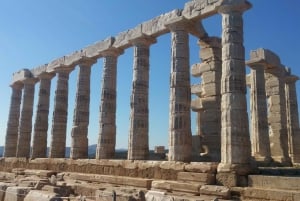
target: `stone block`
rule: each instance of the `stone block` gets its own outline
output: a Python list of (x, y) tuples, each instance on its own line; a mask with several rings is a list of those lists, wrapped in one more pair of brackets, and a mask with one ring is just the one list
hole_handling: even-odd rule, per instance
[(202, 62), (215, 61), (215, 60), (220, 61), (222, 59), (221, 56), (221, 49), (219, 48), (203, 48), (200, 50), (200, 54), (199, 57), (201, 58)]
[(17, 72), (13, 73), (13, 75), (11, 83), (12, 85), (17, 82), (20, 82), (28, 78), (31, 78), (32, 76), (32, 74), (30, 70), (26, 69), (23, 69)]
[(202, 96), (205, 97), (216, 96), (220, 95), (220, 90), (221, 86), (220, 83), (210, 83), (208, 84), (204, 84), (200, 85), (202, 86)]
[(141, 37), (145, 34), (142, 33), (142, 25), (140, 24), (134, 28), (120, 33), (115, 37), (115, 41), (113, 45), (113, 47), (117, 48), (121, 48), (124, 49), (129, 47), (132, 46), (130, 40), (133, 40)]
[(57, 173), (57, 172), (49, 170), (44, 170), (30, 169), (26, 169), (25, 171), (24, 169), (24, 173), (26, 176), (30, 176), (35, 175), (41, 177), (51, 177), (52, 175), (56, 175)]
[(197, 95), (199, 97), (200, 97), (202, 92), (202, 88), (201, 84), (195, 84), (191, 86), (191, 93)]
[(156, 200), (173, 201), (174, 199), (170, 196), (165, 193), (165, 192), (151, 190), (149, 191), (145, 194), (145, 197), (146, 201), (156, 201)]
[(192, 162), (186, 165), (185, 166), (184, 170), (188, 172), (203, 173), (211, 173), (215, 174), (217, 170), (218, 163), (210, 162)]
[(245, 188), (243, 194), (243, 200), (263, 200), (282, 201), (288, 201), (286, 200), (293, 201), (297, 201), (300, 196), (300, 192), (298, 191), (293, 191), (274, 189), (270, 189), (254, 188), (250, 187), (252, 188)]
[(203, 185), (202, 187), (201, 185), (200, 191), (200, 195), (210, 195), (217, 196), (217, 197), (225, 199), (229, 199), (231, 195), (230, 193), (230, 189), (229, 188), (225, 186), (209, 185)]
[(208, 1), (190, 1), (186, 3), (182, 12), (182, 15), (187, 19), (195, 19), (195, 20), (212, 15), (217, 13), (217, 8), (220, 4), (220, 1), (216, 0), (212, 0)]
[(226, 44), (223, 44), (222, 51), (222, 57), (224, 58), (228, 58), (242, 60), (244, 57), (245, 59), (245, 51), (243, 46), (241, 45), (235, 45), (235, 44), (233, 45), (230, 43)]
[(220, 72), (212, 71), (206, 71), (208, 72), (204, 72), (201, 77), (202, 79), (202, 83), (203, 85), (211, 83), (216, 83), (220, 85), (221, 85), (220, 80), (221, 82), (221, 74)]
[(6, 183), (0, 182), (0, 201), (4, 201), (6, 190), (8, 187), (11, 187), (16, 185), (12, 183)]
[(221, 185), (229, 187), (233, 187), (237, 186), (237, 175), (233, 173), (218, 173), (216, 176), (216, 183), (217, 185)]
[(25, 196), (29, 193), (30, 189), (31, 190), (33, 189), (30, 187), (8, 187), (6, 190), (5, 197), (4, 201), (24, 201)]
[(201, 186), (199, 183), (187, 182), (170, 181), (162, 180), (154, 180), (152, 183), (152, 189), (156, 189), (165, 190), (169, 192), (175, 192), (173, 191), (180, 192), (184, 192), (196, 194), (196, 195), (199, 194), (199, 190)]
[(195, 98), (197, 99), (191, 100), (191, 109), (194, 111), (198, 111), (203, 109), (202, 102), (200, 98)]
[(113, 45), (115, 41), (115, 38), (113, 37), (109, 37), (101, 41), (99, 41), (91, 45), (84, 48), (83, 51), (85, 52), (85, 56), (90, 58), (95, 57), (99, 57), (101, 53), (111, 48)]
[(280, 66), (281, 64), (280, 58), (273, 52), (267, 49), (260, 48), (256, 50), (252, 50), (250, 53), (250, 60), (255, 60), (259, 61), (260, 60), (264, 60), (264, 62), (271, 66)]
[(185, 172), (179, 172), (177, 175), (177, 180), (183, 181), (188, 182), (186, 181), (198, 182), (202, 184), (214, 184), (215, 182), (215, 174), (207, 173), (203, 173)]
[(37, 77), (41, 74), (46, 72), (47, 70), (47, 68), (48, 64), (43, 64), (45, 65), (42, 65), (33, 69), (30, 70), (32, 75), (35, 77)]
[(57, 196), (59, 195), (56, 194), (51, 192), (36, 190), (31, 190), (26, 196), (24, 200), (25, 201), (38, 201), (36, 200), (41, 201), (63, 201), (63, 199)]

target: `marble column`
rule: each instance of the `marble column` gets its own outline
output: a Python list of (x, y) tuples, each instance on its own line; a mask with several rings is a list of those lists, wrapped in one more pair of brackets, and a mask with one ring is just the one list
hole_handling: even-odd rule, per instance
[(9, 113), (8, 121), (7, 123), (6, 138), (3, 156), (6, 157), (15, 157), (16, 155), (17, 148), (18, 134), (19, 121), (20, 113), (20, 109), (22, 96), (22, 92), (23, 84), (18, 82), (11, 85), (12, 91), (10, 106)]
[(191, 119), (190, 115), (191, 113), (190, 109), (191, 101), (190, 76), (189, 57), (189, 36), (186, 30), (187, 23), (181, 18), (179, 21), (170, 23), (166, 25), (171, 31), (171, 64), (170, 83), (169, 124), (169, 150), (168, 157), (170, 161), (181, 161), (188, 162), (191, 160), (192, 150)]
[(76, 101), (75, 106), (73, 120), (73, 125), (71, 133), (72, 140), (71, 145), (71, 149), (70, 158), (74, 159), (83, 158), (88, 158), (88, 134), (89, 116), (90, 94), (90, 83), (91, 67), (97, 61), (93, 59), (85, 59), (79, 63), (79, 71), (77, 85)]
[(285, 87), (286, 100), (287, 120), (287, 127), (289, 143), (289, 156), (290, 156), (293, 163), (300, 163), (300, 137), (299, 120), (298, 107), (297, 96), (296, 85), (296, 81), (299, 80), (299, 77), (292, 75), (288, 75), (285, 79), (286, 82)]
[(248, 119), (246, 99), (245, 58), (245, 50), (243, 44), (243, 20), (242, 15), (245, 10), (249, 9), (251, 5), (247, 1), (240, 0), (235, 3), (226, 3), (219, 8), (219, 12), (222, 16), (222, 67), (221, 90), (221, 162), (218, 167), (218, 172), (226, 172), (235, 171), (238, 175), (242, 171), (244, 172), (250, 170), (251, 147), (248, 124)]
[(36, 117), (34, 126), (34, 130), (32, 148), (31, 158), (46, 158), (47, 156), (47, 140), (48, 126), (49, 104), (50, 102), (49, 97), (50, 99), (51, 80), (55, 74), (43, 73), (39, 75), (40, 84), (39, 89), (39, 97), (38, 101)]
[(156, 42), (154, 38), (148, 37), (147, 36), (136, 39), (130, 42), (134, 45), (134, 54), (133, 73), (132, 92), (130, 104), (131, 105), (130, 122), (130, 126), (128, 146), (128, 160), (147, 160), (149, 156), (149, 138), (148, 134), (149, 128), (149, 108), (148, 110), (149, 95), (149, 47), (152, 43)]
[(262, 161), (269, 162), (271, 161), (270, 144), (268, 128), (267, 108), (266, 97), (265, 84), (264, 71), (264, 67), (265, 66), (253, 63), (247, 63), (251, 67), (250, 80), (250, 103), (251, 121), (252, 155), (257, 161)]
[(66, 68), (64, 67), (60, 67), (55, 70), (57, 75), (57, 84), (55, 94), (54, 110), (53, 115), (51, 135), (51, 141), (49, 155), (50, 158), (65, 158), (66, 140), (67, 119), (68, 111), (68, 86), (69, 74), (73, 69), (73, 67)]
[(116, 91), (117, 79), (116, 81), (117, 75), (117, 59), (120, 54), (122, 54), (122, 51), (117, 49), (111, 49), (101, 54), (104, 56), (103, 72), (101, 97), (100, 106), (100, 120), (99, 122), (100, 126), (99, 135), (96, 153), (96, 159), (112, 159), (115, 153), (116, 135), (116, 95), (117, 95)]
[(37, 80), (34, 78), (26, 78), (23, 82), (24, 86), (24, 90), (22, 103), (22, 107), (20, 117), (20, 121), (18, 131), (17, 153), (16, 154), (17, 157), (23, 157), (30, 158), (31, 142), (32, 122), (33, 108), (34, 100), (35, 84)]
[(280, 67), (273, 67), (273, 68), (265, 70), (266, 87), (266, 91), (268, 104), (268, 112), (269, 134), (271, 146), (271, 155), (274, 161), (281, 163), (285, 165), (290, 165), (290, 159), (288, 151), (288, 141), (287, 126), (286, 109), (285, 86), (285, 79), (284, 81), (285, 72), (284, 68)]

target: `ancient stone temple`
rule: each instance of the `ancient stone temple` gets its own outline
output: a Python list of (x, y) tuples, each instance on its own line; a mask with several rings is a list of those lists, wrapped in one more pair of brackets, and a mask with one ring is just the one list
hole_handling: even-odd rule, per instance
[[(35, 159), (36, 163), (44, 164), (44, 167), (57, 169), (53, 160), (62, 161), (58, 158), (65, 158), (66, 138), (71, 135), (71, 153), (69, 164), (76, 163), (74, 159), (88, 159), (88, 136), (91, 69), (98, 59), (103, 58), (103, 68), (101, 98), (99, 102), (99, 132), (96, 156), (90, 167), (104, 164), (115, 157), (116, 132), (116, 110), (118, 57), (127, 49), (132, 47), (134, 51), (132, 72), (133, 76), (130, 103), (130, 124), (127, 160), (122, 162), (110, 161), (107, 169), (101, 168), (102, 173), (124, 176), (177, 180), (188, 178), (193, 182), (202, 173), (212, 174), (219, 184), (230, 186), (245, 185), (244, 179), (256, 169), (256, 165), (281, 166), (290, 166), (300, 163), (300, 135), (296, 83), (299, 78), (287, 67), (282, 64), (278, 55), (270, 50), (261, 48), (251, 51), (249, 61), (245, 61), (243, 22), (243, 13), (252, 7), (247, 0), (194, 0), (186, 3), (182, 10), (174, 10), (156, 17), (118, 35), (108, 38), (52, 61), (45, 65), (30, 69), (23, 69), (13, 74), (11, 101), (7, 127), (4, 157), (7, 161), (11, 158)], [(169, 163), (158, 163), (149, 160), (149, 125), (149, 80), (151, 45), (157, 42), (156, 38), (168, 33), (171, 37), (170, 77), (169, 98), (169, 136), (167, 159)], [(209, 35), (200, 21), (213, 15), (222, 15), (222, 35), (218, 37)], [(68, 95), (69, 75), (75, 68), (79, 68), (77, 82), (76, 100), (74, 106), (68, 106)], [(200, 62), (196, 64), (189, 64), (189, 35), (198, 37)], [(175, 171), (164, 178), (163, 173), (139, 173), (131, 173), (136, 170), (158, 167), (163, 172), (164, 164), (172, 164), (167, 167)], [(71, 134), (66, 134), (68, 111), (68, 107), (74, 107), (74, 113)], [(197, 112), (197, 133), (193, 137), (191, 130), (191, 112)], [(52, 124), (48, 126), (49, 103), (54, 99), (54, 107)], [(50, 97), (51, 81), (56, 76), (57, 82), (54, 97)], [(32, 119), (35, 93), (38, 93), (36, 120)], [(190, 80), (191, 76), (201, 78), (198, 84), (192, 86)], [(155, 189), (160, 189), (162, 184), (158, 182), (151, 182)], [(86, 165), (79, 160), (78, 170)], [(48, 130), (51, 135), (51, 142), (47, 142)], [(88, 173), (98, 173), (96, 169), (91, 168)], [(39, 91), (35, 92), (34, 87), (39, 82)], [(120, 168), (133, 170), (121, 173)], [(206, 181), (213, 183), (206, 174)], [(247, 86), (249, 90), (249, 100), (247, 100)], [(47, 154), (47, 144), (51, 145)], [(200, 142), (195, 145), (195, 138)], [(72, 171), (77, 171), (74, 164)], [(197, 98), (191, 99), (193, 93)], [(249, 101), (250, 109), (246, 109)], [(248, 66), (250, 73), (246, 74)], [(189, 190), (195, 187), (189, 185)]]

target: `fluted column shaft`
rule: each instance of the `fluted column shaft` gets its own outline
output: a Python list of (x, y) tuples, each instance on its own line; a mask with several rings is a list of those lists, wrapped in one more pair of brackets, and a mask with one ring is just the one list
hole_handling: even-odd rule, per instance
[(88, 158), (88, 134), (89, 116), (90, 94), (90, 82), (91, 68), (95, 61), (96, 60), (87, 60), (87, 59), (79, 64), (79, 70), (77, 86), (76, 100), (74, 112), (73, 123), (71, 134), (72, 139), (71, 148), (70, 158), (74, 159), (81, 158)]
[(4, 152), (4, 157), (15, 157), (16, 155), (17, 148), (18, 134), (19, 121), (20, 113), (20, 109), (22, 96), (22, 92), (23, 84), (19, 83), (14, 83), (16, 84), (11, 85), (12, 91), (8, 120), (7, 124), (6, 137)]
[(287, 76), (286, 79), (285, 89), (286, 97), (287, 120), (287, 129), (289, 138), (289, 154), (293, 163), (300, 163), (300, 134), (299, 123), (298, 104), (297, 99), (296, 82), (299, 78), (296, 76)]
[(113, 158), (115, 153), (116, 137), (116, 98), (117, 94), (116, 91), (117, 79), (116, 81), (117, 73), (117, 56), (122, 53), (118, 49), (108, 51), (103, 54), (104, 58), (102, 85), (101, 97), (100, 106), (100, 120), (99, 122), (100, 126), (99, 135), (96, 153), (96, 159), (109, 159)]
[(45, 158), (47, 155), (47, 141), (48, 123), (49, 107), (50, 99), (49, 101), (50, 96), (51, 80), (54, 75), (52, 74), (44, 73), (39, 76), (40, 81), (39, 94), (36, 117), (34, 127), (34, 131), (32, 149), (32, 153), (31, 157), (34, 158)]
[(248, 9), (250, 5), (246, 4), (244, 1), (240, 1), (239, 5), (223, 5), (219, 11), (222, 16), (222, 67), (221, 90), (221, 163), (219, 166), (219, 171), (231, 171), (235, 168), (239, 168), (241, 166), (249, 166), (251, 154), (250, 140), (248, 126), (248, 120), (246, 98), (245, 61), (245, 52), (243, 44), (243, 20), (242, 15), (244, 10)]
[(264, 71), (264, 66), (257, 66), (251, 66), (250, 83), (251, 84), (250, 91), (250, 102), (251, 122), (251, 126), (252, 148), (252, 156), (254, 156), (256, 160), (261, 161), (271, 161), (270, 144), (268, 129), (267, 107), (266, 98), (265, 84)]
[(51, 158), (65, 158), (66, 140), (67, 117), (68, 113), (68, 87), (69, 73), (74, 69), (64, 68), (59, 68), (56, 70), (57, 78), (57, 83), (55, 95), (54, 110), (53, 115), (51, 135), (51, 140), (49, 156)]
[(16, 152), (16, 157), (24, 157), (29, 158), (30, 156), (30, 152), (32, 125), (32, 116), (33, 112), (34, 96), (36, 79), (32, 78), (28, 78), (23, 81), (24, 85), (24, 90), (22, 103), (22, 107), (20, 117), (20, 121), (18, 131), (17, 154)]
[(289, 165), (291, 161), (289, 156), (288, 149), (288, 142), (286, 110), (285, 86), (284, 73), (285, 73), (284, 69), (280, 67), (276, 67), (271, 69), (265, 70), (266, 90), (268, 105), (268, 112), (269, 134), (271, 146), (270, 148), (271, 150), (271, 155), (274, 160), (281, 163)]
[(151, 38), (140, 38), (132, 42), (134, 46), (134, 53), (133, 74), (133, 78), (131, 100), (130, 126), (128, 148), (128, 160), (144, 160), (148, 159), (149, 155), (149, 138), (148, 134), (149, 128), (149, 110), (148, 106), (149, 98), (149, 47), (155, 40)]
[(173, 23), (168, 26), (171, 31), (171, 41), (172, 45), (171, 52), (171, 64), (170, 83), (169, 124), (169, 152), (168, 156), (170, 161), (185, 161), (187, 162), (191, 160), (191, 155), (192, 145), (190, 109), (191, 99), (190, 81), (189, 60), (189, 38), (188, 34), (186, 30), (186, 23), (184, 22)]

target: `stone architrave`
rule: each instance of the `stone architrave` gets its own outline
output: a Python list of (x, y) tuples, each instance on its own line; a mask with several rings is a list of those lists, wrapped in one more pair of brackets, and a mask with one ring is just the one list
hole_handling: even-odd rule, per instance
[(224, 1), (218, 10), (222, 17), (222, 67), (221, 90), (221, 162), (218, 167), (218, 172), (227, 172), (234, 171), (238, 174), (245, 174), (245, 172), (250, 171), (250, 167), (251, 149), (249, 132), (248, 127), (248, 120), (246, 98), (245, 50), (243, 44), (243, 20), (242, 16), (243, 12), (251, 7), (251, 4), (244, 0), (238, 0), (236, 1)]
[(285, 82), (284, 78), (285, 74), (285, 69), (279, 66), (278, 66), (265, 70), (266, 88), (267, 99), (268, 105), (268, 115), (269, 131), (271, 155), (274, 161), (279, 162), (285, 165), (290, 165), (291, 160), (290, 159), (288, 151), (288, 143), (287, 124), (286, 107), (285, 86)]
[(287, 120), (287, 129), (289, 138), (289, 154), (291, 159), (293, 163), (300, 163), (300, 137), (299, 120), (298, 107), (297, 96), (296, 85), (296, 81), (299, 80), (299, 77), (292, 75), (288, 75), (285, 79), (286, 82), (285, 87), (286, 100)]
[(252, 67), (250, 75), (250, 103), (251, 121), (252, 155), (257, 161), (261, 161), (270, 162), (271, 160), (270, 144), (268, 126), (267, 110), (266, 95), (265, 86), (264, 69), (263, 65), (256, 64), (247, 62), (248, 66)]
[(120, 49), (110, 49), (102, 53), (102, 56), (104, 56), (103, 74), (102, 81), (102, 88), (100, 106), (100, 119), (99, 124), (100, 126), (99, 135), (96, 153), (96, 159), (112, 159), (115, 153), (116, 137), (116, 98), (117, 94), (116, 90), (117, 82), (117, 59), (119, 55), (123, 53)]
[(54, 74), (47, 73), (43, 73), (39, 75), (40, 84), (39, 91), (39, 97), (38, 101), (36, 117), (34, 126), (34, 130), (32, 148), (31, 158), (43, 158), (47, 157), (47, 142), (48, 124), (49, 106), (50, 102), (50, 98), (51, 80), (53, 78)]
[(72, 140), (71, 143), (71, 149), (70, 158), (75, 159), (84, 158), (88, 158), (88, 134), (89, 116), (90, 94), (90, 83), (91, 67), (97, 61), (93, 59), (85, 59), (79, 63), (79, 70), (77, 86), (76, 100), (73, 119), (73, 125), (71, 133)]
[(136, 39), (130, 42), (134, 45), (134, 54), (133, 75), (132, 92), (130, 106), (131, 104), (130, 123), (130, 127), (128, 145), (128, 160), (144, 160), (148, 159), (149, 155), (149, 138), (148, 134), (149, 128), (149, 108), (148, 110), (149, 95), (149, 46), (157, 40), (149, 37), (143, 36), (140, 38)]
[(15, 157), (16, 155), (17, 148), (18, 134), (19, 121), (20, 113), (20, 109), (22, 96), (22, 92), (23, 84), (18, 82), (11, 85), (12, 91), (10, 106), (9, 115), (7, 126), (6, 134), (6, 138), (4, 150), (4, 154), (3, 152), (4, 157)]
[(170, 90), (169, 133), (169, 148), (168, 159), (171, 161), (181, 161), (188, 162), (191, 160), (192, 152), (192, 142), (190, 110), (191, 100), (190, 78), (189, 55), (189, 36), (186, 30), (188, 25), (188, 24), (181, 16), (178, 20), (170, 22), (165, 25), (171, 30), (171, 56), (172, 54), (171, 62), (170, 85)]
[(55, 70), (55, 71), (57, 75), (57, 82), (55, 96), (54, 108), (52, 124), (51, 137), (51, 141), (49, 153), (49, 157), (52, 158), (65, 158), (66, 140), (67, 117), (68, 113), (68, 86), (69, 74), (73, 69), (73, 67), (60, 67), (56, 69)]
[(26, 78), (23, 82), (24, 86), (24, 90), (22, 103), (22, 107), (20, 117), (20, 121), (18, 131), (18, 135), (17, 150), (16, 157), (24, 157), (29, 158), (30, 156), (31, 140), (32, 126), (32, 122), (33, 108), (34, 100), (35, 84), (37, 80), (38, 79), (32, 78)]

